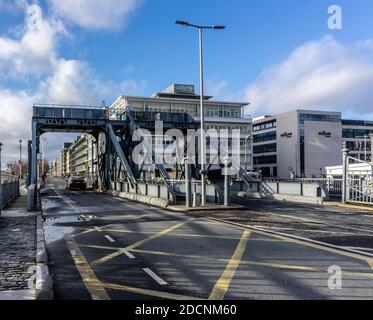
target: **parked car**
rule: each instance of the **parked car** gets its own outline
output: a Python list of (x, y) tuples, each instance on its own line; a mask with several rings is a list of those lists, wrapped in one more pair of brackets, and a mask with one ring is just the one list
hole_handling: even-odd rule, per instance
[(77, 189), (86, 190), (87, 187), (85, 178), (80, 176), (73, 176), (69, 178), (67, 183), (67, 187), (69, 190), (73, 189)]

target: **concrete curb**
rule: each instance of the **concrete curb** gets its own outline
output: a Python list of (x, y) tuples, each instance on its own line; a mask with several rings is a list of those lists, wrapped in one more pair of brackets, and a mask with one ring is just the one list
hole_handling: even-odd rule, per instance
[(37, 216), (37, 243), (36, 264), (37, 262), (36, 271), (36, 294), (35, 296), (36, 300), (53, 300), (53, 282), (49, 272), (48, 261), (48, 257), (45, 244), (45, 239), (44, 234), (42, 213)]
[(274, 200), (288, 202), (297, 203), (312, 204), (319, 205), (323, 205), (324, 201), (325, 200), (321, 197), (309, 197), (296, 195), (276, 194), (269, 194), (253, 192), (241, 192), (237, 194), (238, 197), (245, 198), (261, 199)]
[(170, 201), (164, 199), (147, 196), (130, 193), (125, 192), (113, 191), (108, 191), (104, 192), (115, 197), (119, 197), (120, 198), (138, 202), (150, 205), (164, 209), (165, 209), (170, 205)]
[(242, 205), (232, 205), (227, 207), (227, 206), (220, 205), (201, 207), (191, 207), (189, 208), (185, 206), (181, 205), (176, 206), (172, 205), (169, 205), (166, 209), (174, 212), (187, 213), (191, 212), (210, 211), (217, 211), (215, 210), (224, 211), (235, 211), (247, 209), (247, 207)]
[(351, 209), (364, 211), (369, 212), (373, 212), (373, 207), (370, 208), (370, 207), (356, 205), (350, 204), (344, 204), (337, 202), (324, 202), (323, 205), (326, 206), (337, 207)]

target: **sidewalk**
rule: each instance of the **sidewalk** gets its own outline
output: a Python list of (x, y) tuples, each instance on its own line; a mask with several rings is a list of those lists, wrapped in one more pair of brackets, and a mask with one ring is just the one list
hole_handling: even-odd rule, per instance
[(35, 299), (35, 291), (32, 285), (33, 281), (29, 281), (35, 275), (36, 239), (36, 217), (35, 213), (28, 213), (26, 209), (26, 195), (21, 195), (10, 207), (2, 211), (0, 218), (0, 300), (31, 300)]

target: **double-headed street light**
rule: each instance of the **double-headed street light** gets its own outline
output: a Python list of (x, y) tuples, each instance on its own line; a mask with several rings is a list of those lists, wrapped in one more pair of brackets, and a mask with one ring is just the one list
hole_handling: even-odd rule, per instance
[(204, 107), (204, 92), (203, 69), (203, 30), (206, 29), (220, 30), (225, 29), (225, 26), (207, 26), (197, 25), (191, 24), (185, 21), (175, 21), (176, 24), (181, 26), (197, 28), (199, 30), (200, 64), (200, 114), (201, 118), (200, 122), (201, 130), (201, 172), (200, 170), (201, 176), (201, 205), (204, 206), (206, 205), (206, 177), (207, 173), (206, 168), (206, 148), (205, 144)]

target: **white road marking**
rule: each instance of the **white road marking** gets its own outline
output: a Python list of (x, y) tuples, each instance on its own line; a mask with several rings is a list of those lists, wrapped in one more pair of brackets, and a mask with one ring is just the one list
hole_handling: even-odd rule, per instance
[(124, 254), (130, 259), (135, 259), (135, 256), (131, 254), (128, 250), (124, 249), (120, 249), (120, 252)]
[(373, 248), (356, 247), (342, 247), (344, 248), (354, 250), (358, 250), (369, 251), (373, 251)]
[(53, 191), (59, 196), (70, 206), (76, 211), (78, 211), (76, 207), (68, 200), (64, 197), (54, 188), (53, 187)]
[(143, 268), (144, 273), (145, 272), (151, 277), (160, 285), (167, 285), (167, 282), (166, 282), (153, 272), (151, 269), (147, 268)]
[(99, 227), (95, 226), (94, 229), (98, 232), (102, 232), (102, 231)]
[(105, 235), (105, 238), (111, 242), (113, 243), (116, 242), (115, 240), (108, 235)]

